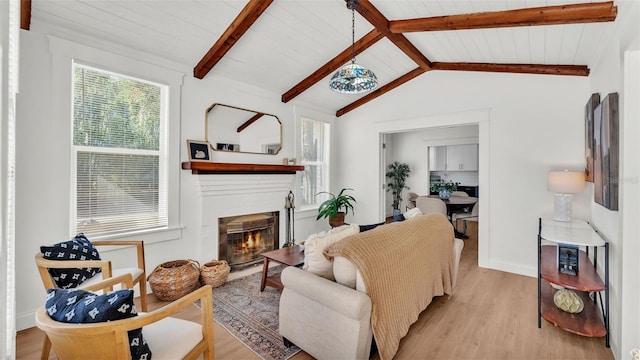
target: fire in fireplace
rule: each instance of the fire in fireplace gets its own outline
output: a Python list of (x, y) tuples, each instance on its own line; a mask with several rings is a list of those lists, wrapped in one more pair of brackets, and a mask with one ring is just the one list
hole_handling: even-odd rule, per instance
[(218, 242), (219, 250), (219, 259), (227, 260), (232, 270), (237, 270), (252, 264), (263, 261), (261, 254), (278, 248), (279, 240), (279, 211), (269, 212), (252, 214), (219, 218), (219, 238)]

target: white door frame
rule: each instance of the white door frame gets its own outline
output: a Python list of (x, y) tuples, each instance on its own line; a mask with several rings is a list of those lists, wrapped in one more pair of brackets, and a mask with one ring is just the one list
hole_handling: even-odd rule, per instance
[[(377, 123), (373, 125), (373, 131), (378, 132), (381, 143), (383, 134), (419, 130), (425, 130), (431, 128), (456, 125), (478, 125), (479, 151), (479, 165), (478, 184), (482, 191), (483, 201), (479, 203), (479, 220), (478, 239), (478, 266), (488, 268), (489, 264), (490, 236), (490, 216), (489, 209), (491, 197), (489, 175), (489, 141), (490, 109), (475, 110), (403, 120), (394, 120)], [(384, 191), (380, 198), (379, 217), (384, 220), (386, 203)], [(383, 179), (386, 165), (381, 163), (381, 179)]]

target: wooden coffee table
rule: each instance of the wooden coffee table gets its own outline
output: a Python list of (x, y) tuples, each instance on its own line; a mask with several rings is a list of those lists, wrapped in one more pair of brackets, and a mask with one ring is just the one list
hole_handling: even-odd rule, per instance
[(262, 292), (266, 286), (271, 286), (281, 291), (282, 291), (283, 287), (280, 277), (280, 273), (268, 276), (269, 264), (272, 261), (289, 266), (301, 266), (304, 262), (304, 250), (298, 245), (293, 245), (295, 246), (286, 247), (261, 254), (264, 257), (263, 262), (263, 267), (260, 291)]

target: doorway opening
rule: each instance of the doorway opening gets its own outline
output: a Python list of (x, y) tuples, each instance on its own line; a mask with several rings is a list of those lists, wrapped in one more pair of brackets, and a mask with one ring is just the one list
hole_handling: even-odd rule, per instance
[[(405, 190), (404, 195), (409, 191), (426, 195), (430, 193), (430, 179), (428, 146), (477, 144), (478, 157), (477, 170), (476, 174), (459, 174), (470, 180), (478, 189), (483, 201), (478, 201), (479, 215), (478, 226), (468, 227), (477, 229), (478, 249), (478, 265), (482, 267), (488, 267), (489, 214), (488, 213), (490, 196), (488, 162), (490, 109), (483, 109), (408, 120), (400, 122), (381, 124), (379, 128), (380, 150), (380, 174), (381, 192), (379, 196), (381, 205), (380, 212), (380, 218), (386, 218), (391, 211), (391, 203), (386, 187), (387, 180), (385, 176), (387, 165), (395, 161), (408, 163), (411, 168), (411, 175), (406, 184), (412, 189)], [(453, 173), (445, 172), (451, 181), (456, 181)], [(405, 200), (401, 205), (401, 210), (406, 210)]]

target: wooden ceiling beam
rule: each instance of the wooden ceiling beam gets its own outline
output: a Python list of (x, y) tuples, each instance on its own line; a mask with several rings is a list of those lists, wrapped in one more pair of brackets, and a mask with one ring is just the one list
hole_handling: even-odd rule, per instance
[(242, 10), (216, 42), (203, 57), (198, 63), (194, 69), (194, 77), (201, 79), (204, 78), (213, 67), (240, 39), (244, 34), (255, 22), (274, 0), (250, 0)]
[(584, 76), (588, 76), (590, 71), (587, 66), (579, 65), (550, 65), (528, 64), (507, 64), (485, 63), (446, 62), (434, 62), (432, 70), (474, 71), (477, 72), (494, 72), (517, 73), (530, 74), (553, 75)]
[(532, 26), (603, 22), (614, 21), (617, 15), (617, 6), (614, 6), (613, 1), (608, 2), (575, 4), (500, 11), (464, 14), (390, 21), (388, 26), (391, 33), (396, 33), (474, 29)]
[(385, 85), (378, 88), (370, 92), (366, 95), (350, 104), (344, 107), (336, 112), (336, 117), (339, 117), (355, 109), (380, 96), (409, 81), (422, 74), (428, 71), (421, 67), (418, 67)]
[(389, 28), (389, 20), (374, 6), (367, 0), (360, 0), (360, 4), (356, 9), (356, 11), (375, 27), (379, 31), (422, 68), (426, 71), (430, 69), (431, 65), (431, 61), (407, 39), (404, 35), (397, 33), (393, 33)]
[[(350, 45), (349, 47), (308, 76), (282, 95), (281, 100), (285, 103), (291, 100), (342, 66), (351, 60), (352, 56), (352, 48)], [(355, 55), (359, 54), (384, 37), (377, 29), (373, 29), (355, 43)]]
[(31, 11), (32, 7), (31, 0), (21, 0), (20, 25), (21, 29), (26, 30), (30, 30), (31, 15)]
[(258, 113), (252, 117), (237, 128), (237, 133), (239, 133), (241, 132), (252, 124), (266, 114), (263, 113)]

